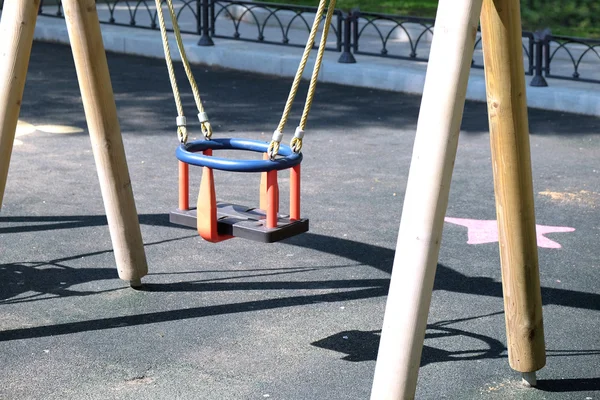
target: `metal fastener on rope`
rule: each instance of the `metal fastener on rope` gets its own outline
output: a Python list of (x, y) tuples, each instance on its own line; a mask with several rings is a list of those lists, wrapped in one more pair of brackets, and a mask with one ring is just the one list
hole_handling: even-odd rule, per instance
[(177, 135), (180, 142), (181, 143), (185, 144), (187, 141), (188, 136), (187, 134), (186, 121), (186, 117), (184, 116), (177, 116), (176, 120), (177, 128)]
[(213, 133), (211, 124), (210, 124), (208, 116), (206, 112), (199, 112), (198, 114), (198, 118), (201, 124), (201, 128), (203, 135), (206, 140), (208, 140), (212, 137), (212, 133)]
[(198, 114), (198, 118), (200, 122), (201, 123), (208, 122), (209, 120), (208, 116), (206, 112), (199, 112)]

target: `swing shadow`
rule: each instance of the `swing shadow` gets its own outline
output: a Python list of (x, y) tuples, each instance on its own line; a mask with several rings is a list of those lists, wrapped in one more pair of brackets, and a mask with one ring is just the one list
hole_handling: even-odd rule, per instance
[[(107, 219), (105, 215), (75, 215), (71, 216), (0, 216), (0, 223), (21, 224), (12, 226), (0, 227), (0, 234), (19, 233), (33, 232), (90, 227), (104, 226), (108, 225)], [(169, 221), (169, 214), (138, 214), (139, 223), (143, 225), (167, 227), (174, 227)]]
[[(485, 318), (485, 317), (503, 314), (503, 310), (492, 314), (461, 319), (444, 321), (428, 324), (421, 356), (420, 367), (435, 363), (476, 360), (504, 359), (508, 358), (507, 349), (504, 344), (495, 338), (447, 326), (454, 323)], [(341, 332), (311, 343), (312, 346), (344, 354), (342, 360), (352, 362), (376, 361), (379, 348), (381, 330), (369, 331), (350, 330)], [(539, 379), (536, 388), (541, 391), (562, 393), (571, 392), (588, 392), (600, 390), (600, 378), (578, 378), (574, 379)], [(460, 342), (469, 339), (478, 341), (484, 345), (471, 348), (450, 351), (428, 345), (427, 341), (432, 339), (457, 338)], [(590, 350), (555, 350), (547, 349), (547, 357), (566, 356), (570, 357), (585, 356), (591, 356), (600, 354), (600, 349)]]
[[(68, 289), (73, 286), (96, 281), (118, 279), (118, 274), (116, 268), (76, 268), (65, 265), (70, 261), (111, 253), (114, 250), (104, 250), (44, 261), (5, 263), (0, 265), (0, 305), (7, 304), (26, 303), (60, 297), (82, 297), (127, 289), (126, 286), (122, 287), (104, 290), (86, 291)], [(197, 236), (188, 235), (181, 237), (148, 243), (144, 246), (152, 246)], [(30, 292), (34, 293), (24, 297), (20, 295)]]
[[(64, 335), (83, 332), (99, 331), (109, 329), (120, 328), (174, 321), (189, 320), (212, 316), (227, 315), (260, 310), (275, 309), (308, 305), (313, 305), (317, 303), (339, 302), (385, 296), (387, 292), (386, 287), (374, 287), (348, 291), (314, 295), (292, 296), (262, 300), (249, 301), (229, 304), (188, 308), (115, 317), (95, 319), (57, 324), (0, 331), (0, 342), (52, 336)], [(170, 285), (165, 283), (162, 287)]]
[[(177, 291), (204, 291), (286, 289), (361, 288), (357, 290), (306, 296), (295, 296), (222, 305), (200, 307), (74, 322), (51, 325), (0, 331), (0, 342), (94, 331), (181, 320), (195, 319), (204, 317), (298, 306), (329, 302), (340, 302), (386, 296), (388, 289), (386, 279), (378, 280), (351, 280), (304, 282), (242, 282), (223, 285), (189, 283), (157, 284), (147, 285), (145, 290), (162, 292)], [(426, 339), (435, 339), (457, 337), (470, 338), (484, 343), (486, 347), (471, 349), (450, 351), (426, 345), (423, 349), (421, 365), (442, 362), (506, 358), (504, 344), (495, 338), (447, 326), (451, 324), (503, 314), (502, 311), (481, 316), (436, 322), (427, 326)], [(351, 362), (374, 361), (377, 355), (380, 331), (361, 331), (353, 330), (339, 333), (312, 343), (313, 346), (346, 354), (342, 359)], [(584, 386), (576, 386), (583, 380), (575, 380), (568, 382), (549, 380), (543, 391), (560, 391), (587, 390), (580, 387), (595, 387), (596, 381), (586, 381)], [(557, 356), (580, 356), (600, 354), (600, 350), (559, 350)]]
[[(294, 307), (318, 303), (341, 302), (387, 296), (390, 279), (354, 279), (298, 281), (265, 281), (223, 282), (232, 279), (300, 273), (313, 270), (348, 267), (348, 264), (328, 267), (297, 268), (277, 270), (259, 268), (245, 271), (246, 275), (240, 276), (182, 282), (145, 284), (141, 290), (149, 292), (212, 292), (266, 290), (301, 290), (338, 289), (332, 293), (292, 296), (234, 303), (138, 314), (0, 331), (0, 341), (8, 341), (104, 330), (173, 321), (189, 320), (212, 316)], [(29, 287), (25, 286), (26, 290), (43, 290), (56, 296), (85, 296), (101, 292), (80, 292), (69, 290), (68, 286), (94, 280), (117, 278), (114, 268), (77, 270), (64, 265), (67, 260), (111, 252), (107, 251), (74, 256), (45, 263), (54, 266), (56, 276), (45, 272), (38, 274), (23, 269), (35, 270), (37, 263), (27, 266), (16, 266), (28, 281), (38, 282)], [(395, 250), (349, 240), (310, 233), (306, 233), (284, 241), (290, 245), (299, 246), (335, 255), (390, 273)], [(478, 340), (486, 345), (482, 348), (449, 351), (426, 345), (423, 351), (422, 364), (467, 360), (492, 359), (505, 357), (505, 346), (495, 338), (448, 326), (449, 324), (464, 321), (459, 319), (428, 324), (427, 339), (459, 336)], [(379, 332), (345, 331), (312, 343), (312, 345), (346, 354), (344, 360), (354, 362), (375, 360), (379, 339)], [(435, 290), (446, 290), (461, 293), (502, 297), (501, 284), (489, 278), (469, 277), (440, 264), (437, 269)], [(64, 217), (1, 217), (0, 222), (31, 223), (23, 228), (37, 230), (67, 229), (77, 227), (106, 225), (105, 216), (68, 216)], [(542, 296), (547, 304), (555, 304), (594, 310), (598, 308), (599, 295), (552, 288), (542, 288)], [(597, 380), (587, 380), (559, 381), (549, 380), (541, 386), (547, 391), (574, 391), (578, 383), (586, 387), (597, 387)], [(171, 226), (167, 214), (140, 215), (140, 222), (160, 226)], [(575, 356), (599, 354), (600, 350), (557, 350), (556, 356)], [(16, 265), (9, 264), (0, 269), (1, 282), (9, 281), (2, 275)], [(50, 291), (46, 287), (55, 287), (57, 282), (62, 282), (57, 289)], [(39, 281), (45, 280), (48, 286), (39, 286)], [(10, 298), (4, 297), (3, 303), (10, 303)], [(18, 301), (35, 301), (31, 298)], [(165, 241), (145, 245), (159, 244)]]
[[(452, 324), (504, 314), (502, 310), (490, 314), (460, 319), (441, 321), (427, 325), (427, 330), (425, 336), (425, 341), (429, 339), (438, 339), (454, 337), (459, 337), (475, 339), (485, 344), (484, 348), (450, 351), (430, 346), (425, 342), (423, 347), (420, 366), (422, 367), (432, 363), (473, 360), (506, 358), (506, 347), (497, 339), (488, 336), (446, 326)], [(341, 332), (311, 343), (313, 346), (345, 354), (342, 360), (353, 362), (376, 361), (380, 338), (381, 330), (367, 331), (352, 330)]]
[(542, 391), (549, 392), (555, 392), (560, 393), (567, 392), (600, 391), (600, 376), (595, 378), (565, 379), (554, 379), (538, 380), (536, 388)]
[[(286, 243), (327, 253), (350, 259), (359, 263), (373, 267), (389, 274), (391, 273), (394, 258), (395, 250), (383, 247), (350, 240), (312, 233), (307, 233), (286, 240)], [(471, 277), (438, 263), (434, 285), (434, 290), (443, 290), (451, 292), (503, 298), (502, 283), (487, 277)], [(556, 288), (541, 287), (543, 305), (555, 305), (592, 310), (600, 311), (600, 294)]]
[[(507, 349), (502, 342), (494, 338), (461, 329), (448, 327), (453, 324), (482, 319), (488, 317), (503, 315), (504, 310), (489, 314), (437, 322), (428, 324), (422, 353), (420, 367), (433, 363), (459, 361), (491, 359), (508, 359)], [(345, 354), (342, 360), (353, 362), (376, 361), (379, 348), (381, 330), (365, 331), (352, 330), (341, 332), (311, 343), (313, 346)], [(557, 392), (597, 390), (600, 383), (600, 377), (590, 379), (542, 380), (538, 382), (541, 390)], [(470, 339), (482, 342), (484, 346), (470, 349), (449, 351), (427, 345), (427, 340), (451, 338), (453, 337), (461, 337), (460, 342)], [(546, 349), (547, 357), (584, 356), (600, 355), (600, 349), (582, 350), (560, 350)]]
[[(369, 266), (390, 274), (396, 250), (355, 241), (308, 232), (282, 241), (287, 244), (335, 255), (349, 259), (363, 265)], [(26, 232), (108, 225), (104, 215), (80, 215), (78, 216), (54, 216), (0, 217), (0, 223), (25, 223), (29, 225), (11, 226), (0, 228), (0, 234), (7, 233)], [(439, 263), (434, 284), (434, 290), (444, 290), (452, 292), (502, 298), (502, 283), (487, 277), (471, 277), (440, 264)], [(565, 289), (541, 287), (543, 305), (555, 305), (592, 310), (600, 310), (600, 294)], [(169, 221), (169, 214), (140, 214), (139, 218), (140, 224), (165, 227), (174, 227)], [(208, 290), (207, 286), (199, 283), (179, 283), (172, 286), (151, 287), (147, 290), (183, 291), (196, 290)], [(377, 284), (387, 289), (388, 281), (376, 280)], [(221, 290), (234, 290), (231, 285), (220, 284)], [(277, 283), (265, 283), (264, 288)], [(251, 283), (247, 289), (259, 284)], [(369, 285), (375, 282), (370, 280)], [(244, 290), (242, 287), (235, 290)]]

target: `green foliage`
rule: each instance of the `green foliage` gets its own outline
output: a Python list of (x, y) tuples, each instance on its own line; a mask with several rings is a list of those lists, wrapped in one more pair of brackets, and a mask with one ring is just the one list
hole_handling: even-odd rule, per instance
[[(554, 34), (587, 37), (600, 37), (600, 0), (521, 0), (523, 29), (533, 31), (549, 27)], [(366, 12), (372, 12), (427, 17), (435, 17), (438, 1), (439, 0), (336, 0), (336, 7), (347, 11), (356, 8)], [(316, 6), (319, 2), (316, 0), (273, 0), (273, 2)]]
[(589, 37), (600, 37), (600, 0), (524, 0), (527, 2), (522, 4), (522, 13), (523, 25), (530, 30), (549, 28), (556, 34)]

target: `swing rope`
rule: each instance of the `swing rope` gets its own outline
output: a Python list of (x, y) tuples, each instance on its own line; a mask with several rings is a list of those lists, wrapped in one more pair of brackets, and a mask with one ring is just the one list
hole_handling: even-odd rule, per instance
[[(314, 44), (317, 33), (327, 1), (325, 0), (320, 0), (313, 24), (297, 71), (279, 124), (274, 133), (267, 152), (272, 160), (278, 153), (281, 141), (283, 137), (283, 131), (286, 124), (306, 66), (311, 51)], [(329, 3), (325, 22), (317, 55), (303, 112), (300, 124), (296, 129), (294, 137), (291, 142), (290, 146), (295, 153), (299, 153), (302, 147), (303, 138), (309, 112), (311, 107), (315, 92), (317, 80), (321, 65), (332, 17), (335, 9), (336, 0), (330, 0)]]
[[(169, 12), (172, 22), (177, 45), (187, 77), (191, 87), (198, 112), (198, 117), (201, 124), (201, 129), (204, 136), (207, 140), (211, 138), (213, 132), (207, 114), (204, 109), (197, 84), (192, 73), (190, 65), (183, 44), (183, 42), (172, 0), (166, 0)], [(187, 143), (187, 136), (186, 119), (183, 112), (181, 98), (174, 71), (173, 64), (168, 42), (168, 38), (162, 8), (161, 0), (156, 0), (157, 12), (167, 67), (172, 88), (178, 113), (177, 121), (177, 135), (181, 143)]]
[(308, 117), (316, 90), (317, 81), (321, 66), (328, 35), (335, 7), (336, 0), (330, 0), (329, 6), (323, 31), (313, 71), (302, 116), (298, 127), (294, 136), (291, 141), (290, 146), (295, 153), (299, 153), (302, 147), (304, 132), (307, 123)]
[[(271, 160), (277, 156), (283, 136), (283, 131), (288, 119), (311, 51), (327, 4), (327, 0), (320, 0), (313, 24), (283, 112), (281, 119), (269, 145), (267, 152)], [(308, 117), (314, 97), (317, 83), (331, 22), (335, 9), (336, 0), (329, 0), (327, 12), (320, 42), (301, 119), (299, 124), (291, 141), (290, 146), (295, 153), (300, 153)], [(207, 114), (204, 109), (196, 82), (193, 75), (184, 47), (182, 38), (172, 0), (166, 0), (173, 27), (177, 45), (186, 74), (191, 87), (198, 112), (198, 116), (203, 134), (206, 140), (211, 139), (213, 132)], [(188, 137), (185, 118), (168, 42), (167, 32), (162, 9), (162, 0), (155, 0), (166, 62), (178, 114), (177, 119), (177, 136), (181, 143), (185, 144)]]

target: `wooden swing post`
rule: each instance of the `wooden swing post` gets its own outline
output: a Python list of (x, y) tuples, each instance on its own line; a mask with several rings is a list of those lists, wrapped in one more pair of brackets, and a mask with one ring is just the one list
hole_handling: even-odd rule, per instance
[(1, 209), (7, 180), (10, 161), (22, 101), (32, 46), (35, 27), (40, 0), (12, 0), (4, 2), (0, 24), (0, 75), (0, 209)]
[(99, 23), (95, 0), (63, 0), (66, 21), (85, 112), (108, 222), (119, 276), (121, 279), (130, 281), (132, 286), (140, 286), (141, 278), (147, 274), (148, 268), (122, 139), (108, 66)]
[(453, 167), (456, 155), (469, 75), (477, 32), (482, 0), (440, 0), (438, 9), (424, 88), (398, 238), (371, 396), (372, 400), (395, 399), (414, 399), (417, 379), (442, 235), (442, 231), (448, 200)]
[(481, 19), (482, 41), (484, 56), (491, 147), (500, 247), (500, 252), (509, 362), (512, 368), (523, 373), (525, 384), (535, 385), (535, 372), (543, 367), (546, 361), (535, 220), (525, 79), (523, 63), (521, 21), (519, 0), (483, 0)]
[[(130, 282), (132, 286), (140, 286), (142, 277), (147, 274), (147, 264), (125, 156), (99, 23), (94, 0), (63, 0), (63, 4), (83, 101), (111, 234), (119, 277)], [(40, 0), (15, 0), (5, 2), (0, 23), (0, 36), (3, 40), (0, 50), (0, 203), (1, 207), (24, 89)]]

